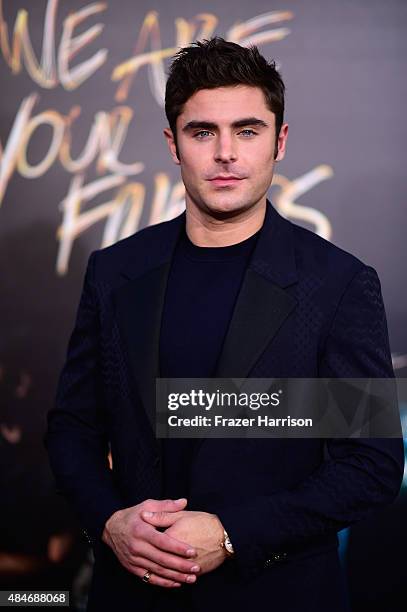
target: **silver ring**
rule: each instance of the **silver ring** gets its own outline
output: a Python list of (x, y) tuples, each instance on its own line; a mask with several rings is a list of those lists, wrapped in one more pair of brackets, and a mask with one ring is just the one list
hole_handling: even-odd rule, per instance
[(151, 573), (148, 569), (143, 576), (142, 579), (143, 581), (148, 583), (151, 576)]

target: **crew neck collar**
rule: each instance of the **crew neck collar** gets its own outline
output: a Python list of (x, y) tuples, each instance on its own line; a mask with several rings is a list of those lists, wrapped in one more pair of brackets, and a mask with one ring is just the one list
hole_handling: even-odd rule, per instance
[(227, 261), (247, 256), (253, 248), (261, 231), (261, 228), (255, 233), (246, 239), (237, 243), (231, 245), (225, 246), (210, 247), (206, 246), (199, 246), (193, 243), (188, 236), (185, 227), (181, 235), (180, 245), (186, 255), (191, 259), (195, 261)]

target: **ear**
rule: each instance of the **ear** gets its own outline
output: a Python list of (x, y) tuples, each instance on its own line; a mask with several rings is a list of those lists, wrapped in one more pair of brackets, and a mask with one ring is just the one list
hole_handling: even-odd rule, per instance
[(170, 151), (171, 156), (175, 164), (180, 165), (180, 160), (178, 159), (175, 142), (172, 130), (169, 128), (165, 128), (163, 131), (165, 137)]
[(280, 131), (277, 143), (277, 154), (275, 158), (275, 162), (281, 161), (285, 156), (286, 146), (288, 134), (288, 125), (289, 124), (285, 123), (281, 126)]

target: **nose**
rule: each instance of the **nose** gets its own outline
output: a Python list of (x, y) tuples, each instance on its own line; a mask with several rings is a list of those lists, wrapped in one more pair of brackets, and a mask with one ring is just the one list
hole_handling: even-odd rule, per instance
[(216, 162), (221, 162), (226, 163), (238, 160), (237, 159), (237, 153), (236, 146), (233, 140), (233, 137), (229, 134), (223, 134), (219, 135), (216, 143), (216, 147), (214, 157)]

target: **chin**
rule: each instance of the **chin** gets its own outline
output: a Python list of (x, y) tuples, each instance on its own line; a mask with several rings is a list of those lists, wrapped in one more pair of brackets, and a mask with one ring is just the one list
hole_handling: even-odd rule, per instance
[(212, 214), (221, 216), (230, 215), (236, 215), (251, 207), (249, 202), (235, 201), (231, 200), (217, 201), (216, 198), (209, 201), (206, 199), (205, 204)]

